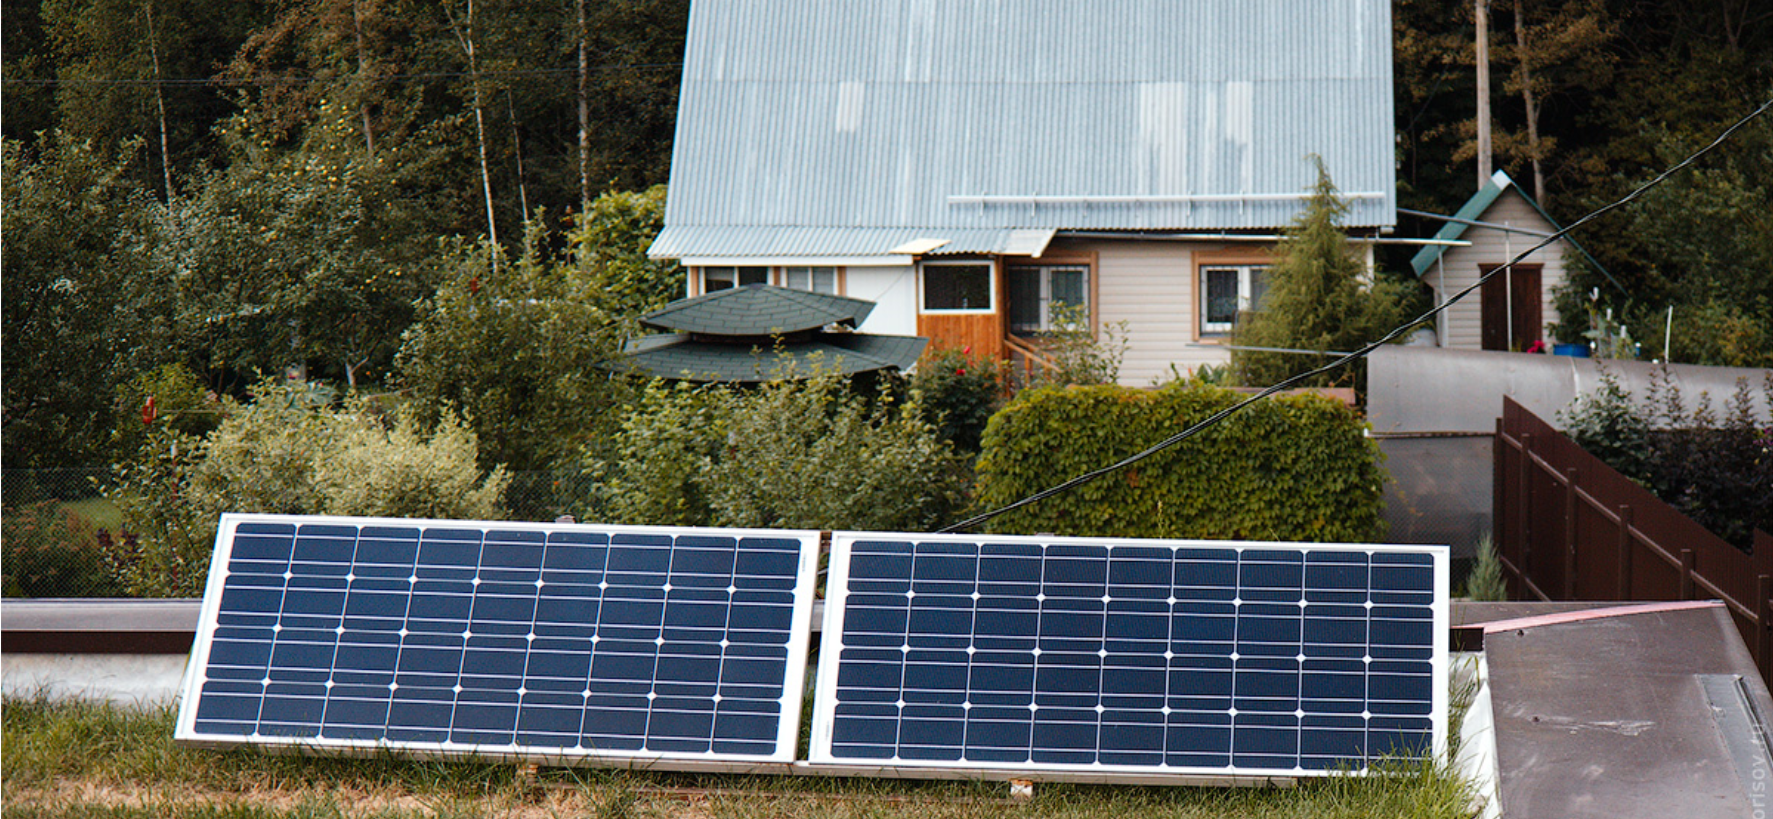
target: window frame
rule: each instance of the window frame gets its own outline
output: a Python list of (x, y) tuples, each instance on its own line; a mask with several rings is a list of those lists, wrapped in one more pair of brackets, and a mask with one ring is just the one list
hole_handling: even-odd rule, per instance
[[(1197, 336), (1204, 338), (1223, 337), (1231, 335), (1236, 323), (1236, 314), (1255, 309), (1254, 279), (1252, 275), (1258, 272), (1265, 274), (1273, 265), (1267, 260), (1244, 259), (1235, 261), (1203, 260), (1197, 265), (1195, 280), (1198, 291), (1196, 301), (1197, 317)], [(1231, 321), (1221, 322), (1209, 321), (1209, 291), (1207, 278), (1210, 272), (1235, 271), (1237, 275), (1237, 306)]]
[[(935, 261), (920, 261), (917, 266), (917, 310), (920, 315), (961, 316), (966, 315), (994, 315), (998, 310), (999, 266), (996, 260), (988, 258), (977, 258)], [(987, 286), (988, 306), (981, 308), (928, 308), (929, 290), (926, 277), (929, 269), (941, 267), (984, 267), (987, 274)]]
[[(776, 279), (781, 287), (826, 295), (842, 295), (842, 279), (837, 266), (783, 266), (775, 268)], [(817, 276), (822, 273), (829, 275), (830, 291), (819, 290), (817, 286)], [(792, 278), (797, 272), (806, 275), (808, 288), (797, 287)]]
[[(708, 294), (752, 284), (766, 284), (770, 282), (772, 269), (768, 266), (758, 265), (722, 265), (718, 266), (708, 266), (697, 268), (697, 282), (702, 296)], [(710, 288), (709, 274), (716, 271), (731, 271), (732, 277), (731, 282), (722, 287)], [(746, 271), (762, 271), (762, 280), (749, 282), (745, 281)]]
[[(1010, 332), (1020, 334), (1037, 334), (1054, 332), (1052, 321), (1052, 277), (1055, 272), (1080, 272), (1083, 276), (1081, 289), (1082, 297), (1081, 306), (1093, 332), (1094, 326), (1094, 310), (1092, 265), (1085, 261), (1072, 262), (1042, 262), (1005, 264), (1005, 323)], [(1011, 291), (1011, 275), (1020, 270), (1038, 270), (1038, 291), (1037, 300), (1039, 308), (1038, 328), (1030, 330), (1017, 326), (1011, 313), (1014, 308)]]

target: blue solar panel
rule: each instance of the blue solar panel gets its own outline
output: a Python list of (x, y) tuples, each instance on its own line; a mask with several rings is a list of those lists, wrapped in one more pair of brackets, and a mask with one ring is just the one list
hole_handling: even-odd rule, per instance
[(1204, 776), (1299, 776), (1340, 768), (1363, 769), (1377, 756), (1421, 757), (1445, 746), (1446, 572), (1444, 548), (838, 533), (834, 535), (810, 758), (815, 764), (932, 770), (1177, 773)]
[(673, 529), (578, 525), (228, 515), (222, 523), (176, 736), (192, 743), (290, 745), (321, 749), (397, 749), (645, 763), (659, 767), (721, 767), (725, 764), (794, 761), (819, 541), (817, 532)]

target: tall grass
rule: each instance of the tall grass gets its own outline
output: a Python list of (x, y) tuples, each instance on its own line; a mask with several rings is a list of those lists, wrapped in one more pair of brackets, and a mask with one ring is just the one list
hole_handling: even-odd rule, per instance
[(179, 747), (171, 739), (175, 714), (168, 710), (134, 713), (105, 706), (6, 701), (0, 775), (5, 819), (80, 817), (206, 819), (477, 819), (481, 817), (636, 819), (647, 817), (930, 817), (959, 819), (1021, 817), (1104, 819), (1127, 817), (1352, 819), (1356, 817), (1469, 817), (1466, 785), (1436, 762), (1382, 765), (1378, 776), (1337, 776), (1303, 782), (1295, 788), (1215, 788), (1040, 784), (1032, 802), (1010, 802), (1004, 782), (931, 782), (885, 779), (675, 774), (594, 769), (544, 769), (529, 777), (516, 765), (461, 760), (439, 761), (384, 756), (360, 759), (267, 754), (252, 750), (211, 751)]

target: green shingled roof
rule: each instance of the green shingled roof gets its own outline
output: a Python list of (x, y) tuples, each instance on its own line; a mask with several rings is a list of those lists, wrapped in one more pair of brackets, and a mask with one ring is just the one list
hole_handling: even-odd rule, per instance
[(699, 382), (758, 383), (786, 376), (836, 372), (847, 375), (885, 369), (908, 369), (917, 359), (928, 342), (927, 338), (850, 333), (834, 333), (817, 335), (814, 340), (768, 346), (757, 346), (696, 340), (686, 333), (649, 336), (632, 342), (622, 363), (654, 377)]
[(857, 327), (873, 309), (873, 303), (864, 300), (764, 285), (747, 285), (674, 302), (641, 318), (641, 324), (649, 328), (701, 334), (751, 337), (786, 334), (814, 330), (833, 324)]

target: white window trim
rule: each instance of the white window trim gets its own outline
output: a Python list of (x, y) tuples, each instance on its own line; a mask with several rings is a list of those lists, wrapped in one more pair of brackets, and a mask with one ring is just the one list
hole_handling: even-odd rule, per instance
[(1209, 314), (1207, 277), (1209, 272), (1232, 270), (1238, 273), (1238, 300), (1237, 313), (1253, 309), (1252, 296), (1252, 272), (1269, 270), (1270, 264), (1204, 264), (1199, 266), (1197, 280), (1200, 323), (1200, 336), (1222, 336), (1231, 333), (1235, 322), (1210, 322), (1207, 318)]
[[(998, 264), (992, 259), (970, 259), (947, 261), (928, 261), (920, 262), (917, 267), (917, 310), (920, 315), (961, 316), (970, 315), (993, 315), (998, 311), (997, 298), (999, 285), (998, 280)], [(963, 266), (974, 267), (984, 265), (988, 272), (988, 294), (990, 306), (982, 309), (976, 308), (959, 309), (927, 308), (924, 271), (931, 267)]]
[[(842, 278), (839, 267), (824, 265), (788, 265), (773, 268), (772, 279), (779, 286), (789, 289), (803, 290), (801, 292), (822, 293), (813, 286), (811, 271), (824, 271), (830, 273), (832, 290), (826, 295), (842, 295)], [(809, 288), (804, 290), (792, 284), (789, 279), (790, 271), (808, 271), (809, 281)]]
[(831, 295), (845, 296), (845, 284), (844, 267), (840, 265), (776, 265), (751, 263), (747, 264), (720, 264), (686, 265), (688, 272), (686, 280), (687, 296), (707, 295), (718, 290), (709, 290), (707, 274), (710, 269), (723, 269), (760, 268), (766, 271), (763, 283), (787, 288), (787, 269), (824, 269), (832, 272), (834, 291)]

